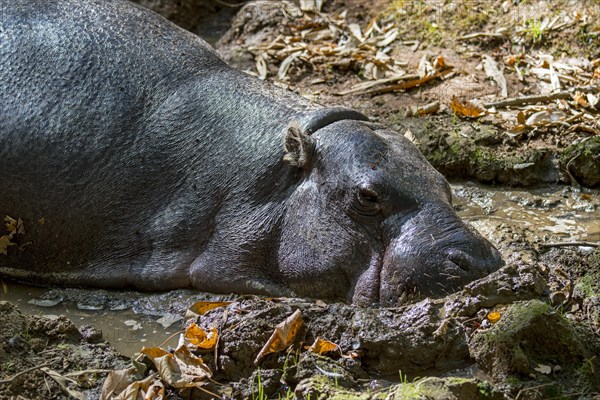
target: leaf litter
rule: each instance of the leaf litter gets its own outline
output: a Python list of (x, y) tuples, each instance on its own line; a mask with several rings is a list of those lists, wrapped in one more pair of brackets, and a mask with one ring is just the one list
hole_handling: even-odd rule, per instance
[[(539, 19), (506, 18), (494, 32), (467, 32), (456, 38), (456, 45), (461, 43), (473, 50), (473, 41), (497, 40), (514, 43), (513, 49), (519, 52), (492, 52), (482, 48), (476, 54), (481, 60), (481, 68), (488, 80), (496, 86), (496, 94), (491, 94), (485, 91), (469, 93), (467, 97), (460, 97), (453, 93), (439, 100), (442, 105), (420, 113), (420, 105), (408, 106), (405, 116), (418, 116), (450, 112), (461, 118), (472, 119), (499, 126), (505, 130), (507, 137), (518, 139), (533, 130), (553, 128), (566, 131), (595, 135), (600, 134), (599, 110), (600, 84), (600, 59), (551, 55), (534, 45), (575, 26), (593, 26), (593, 12), (584, 7), (570, 14), (564, 11), (552, 16), (545, 16), (536, 9), (525, 15), (540, 15)], [(418, 64), (411, 70), (408, 53), (396, 51), (411, 42), (402, 37), (406, 30), (401, 24), (402, 12), (410, 12), (410, 4), (384, 12), (365, 23), (354, 22), (348, 16), (347, 10), (335, 11), (328, 14), (321, 11), (322, 2), (317, 6), (305, 7), (295, 15), (301, 16), (286, 21), (286, 27), (271, 42), (246, 48), (256, 59), (256, 71), (248, 71), (264, 79), (274, 78), (284, 83), (294, 80), (293, 73), (304, 69), (310, 71), (311, 76), (323, 76), (313, 80), (318, 83), (326, 82), (332, 75), (331, 70), (358, 72), (348, 80), (359, 81), (336, 93), (341, 96), (356, 95), (378, 96), (383, 94), (408, 91), (464, 76), (465, 72), (446, 63), (443, 48), (434, 56), (423, 55)], [(434, 12), (437, 6), (425, 3), (419, 13)], [(505, 2), (499, 11), (510, 14), (515, 6)], [(522, 83), (515, 88), (514, 77)], [(539, 93), (529, 95), (533, 88)], [(442, 13), (454, 11), (442, 8)]]

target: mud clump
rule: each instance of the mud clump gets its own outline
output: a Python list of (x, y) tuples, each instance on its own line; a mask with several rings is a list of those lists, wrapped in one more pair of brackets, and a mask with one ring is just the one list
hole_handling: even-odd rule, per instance
[[(489, 329), (476, 332), (469, 344), (471, 355), (477, 362), (479, 367), (489, 374), (495, 382), (507, 381), (511, 378), (528, 380), (547, 376), (557, 380), (562, 377), (571, 376), (567, 381), (571, 382), (575, 376), (580, 380), (579, 384), (597, 391), (600, 381), (591, 374), (585, 372), (586, 367), (592, 372), (600, 366), (593, 356), (593, 351), (585, 345), (586, 339), (566, 318), (548, 304), (537, 300), (514, 303), (509, 307), (499, 321)], [(567, 392), (570, 386), (561, 387), (560, 382), (549, 389)]]
[[(0, 398), (37, 398), (70, 399), (74, 396), (88, 396), (88, 398), (98, 398), (99, 387), (105, 377), (99, 370), (122, 368), (126, 360), (105, 343), (91, 344), (85, 342), (82, 335), (73, 323), (63, 316), (55, 317), (45, 317), (22, 314), (14, 305), (2, 300), (0, 306), (0, 376)], [(65, 375), (71, 373), (69, 380), (63, 380)]]
[(500, 400), (504, 398), (501, 393), (493, 390), (490, 385), (475, 379), (451, 378), (424, 378), (411, 383), (403, 383), (392, 385), (387, 388), (376, 391), (370, 391), (358, 392), (340, 388), (334, 380), (321, 375), (306, 379), (299, 383), (294, 393), (297, 399), (323, 400), (327, 399), (348, 400), (393, 400), (414, 399), (449, 400)]
[(572, 182), (572, 184), (580, 183), (590, 187), (600, 186), (600, 137), (592, 137), (587, 140), (583, 140), (568, 147), (563, 153), (561, 159), (561, 166), (576, 182)]

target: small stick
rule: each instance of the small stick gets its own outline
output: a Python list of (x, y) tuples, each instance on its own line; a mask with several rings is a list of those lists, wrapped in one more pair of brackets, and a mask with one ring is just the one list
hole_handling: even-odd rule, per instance
[(52, 364), (50, 363), (45, 363), (25, 370), (18, 373), (12, 377), (8, 379), (4, 380), (0, 380), (0, 385), (10, 383), (17, 378), (23, 375), (38, 369), (46, 367)]
[(113, 371), (114, 370), (102, 369), (87, 369), (89, 370), (84, 370), (72, 372), (62, 375), (65, 377), (73, 377), (83, 375), (90, 373), (95, 373), (93, 374), (100, 373), (109, 373)]
[(567, 130), (570, 132), (574, 132), (578, 131), (580, 132), (584, 132), (596, 135), (600, 135), (600, 130), (591, 127), (583, 124), (577, 124), (572, 126)]
[(546, 102), (559, 99), (566, 99), (568, 98), (577, 91), (588, 93), (593, 93), (600, 90), (600, 85), (590, 85), (588, 86), (576, 87), (554, 93), (543, 95), (535, 95), (504, 99), (500, 101), (487, 103), (483, 105), (486, 108), (503, 108), (513, 106), (517, 106), (529, 104), (534, 104), (540, 102)]
[(562, 242), (548, 243), (540, 244), (540, 247), (566, 247), (572, 246), (593, 247), (600, 247), (600, 243), (591, 242), (583, 241), (580, 241), (576, 242)]
[(476, 32), (474, 33), (469, 34), (456, 38), (459, 40), (466, 40), (481, 37), (505, 38), (507, 36), (506, 35), (502, 33), (482, 32)]

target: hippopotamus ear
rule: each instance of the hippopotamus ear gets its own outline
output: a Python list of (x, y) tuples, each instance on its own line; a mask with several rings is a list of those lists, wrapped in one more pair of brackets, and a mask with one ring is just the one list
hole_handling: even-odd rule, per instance
[(348, 108), (342, 107), (331, 107), (312, 110), (298, 115), (289, 125), (284, 144), (285, 153), (284, 160), (295, 166), (302, 168), (307, 168), (315, 148), (314, 140), (310, 137), (313, 133), (322, 128), (337, 121), (346, 120), (351, 120), (368, 121), (368, 119), (364, 114)]
[(301, 168), (307, 168), (310, 162), (315, 149), (315, 144), (313, 139), (294, 121), (289, 126), (285, 137), (284, 146), (285, 155), (284, 156), (284, 160), (288, 162), (292, 165)]

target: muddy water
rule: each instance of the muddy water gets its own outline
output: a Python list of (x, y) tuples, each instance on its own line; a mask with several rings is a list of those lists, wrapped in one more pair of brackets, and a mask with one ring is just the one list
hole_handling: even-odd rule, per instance
[(498, 242), (501, 234), (514, 228), (528, 232), (528, 239), (541, 244), (569, 242), (600, 242), (600, 191), (590, 190), (579, 191), (570, 187), (554, 186), (525, 190), (506, 190), (506, 188), (484, 188), (470, 184), (456, 184), (452, 186), (455, 196), (455, 207), (462, 218), (474, 224), (481, 232), (492, 240)]
[[(208, 295), (182, 290), (159, 294), (152, 294), (132, 292), (114, 292), (98, 290), (49, 289), (4, 282), (0, 300), (8, 300), (18, 305), (23, 312), (35, 314), (56, 315), (65, 314), (78, 326), (89, 324), (101, 329), (105, 338), (119, 351), (128, 356), (140, 350), (141, 346), (157, 346), (166, 341), (166, 345), (176, 346), (178, 333), (183, 321), (180, 317), (186, 308), (195, 301), (208, 299)], [(452, 185), (455, 196), (454, 205), (461, 217), (469, 221), (486, 236), (496, 243), (506, 240), (507, 232), (524, 231), (529, 233), (529, 240), (540, 243), (581, 241), (600, 242), (600, 191), (579, 192), (567, 187), (554, 186), (525, 191), (500, 188), (483, 187), (467, 183)], [(223, 299), (227, 296), (217, 296), (212, 299)]]

